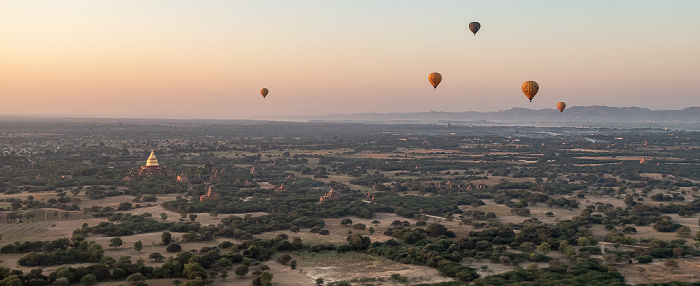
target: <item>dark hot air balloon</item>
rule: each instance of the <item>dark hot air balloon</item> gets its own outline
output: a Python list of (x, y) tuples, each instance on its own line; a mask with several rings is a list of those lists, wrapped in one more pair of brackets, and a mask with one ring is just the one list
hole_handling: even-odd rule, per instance
[(260, 91), (261, 95), (265, 98), (268, 95), (269, 91), (267, 88), (262, 88)]
[(469, 24), (469, 28), (474, 35), (479, 31), (480, 27), (481, 26), (479, 22), (472, 22)]

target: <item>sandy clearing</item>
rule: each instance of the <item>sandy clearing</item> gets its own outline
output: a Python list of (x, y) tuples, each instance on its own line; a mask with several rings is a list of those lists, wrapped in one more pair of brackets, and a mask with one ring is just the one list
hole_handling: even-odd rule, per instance
[(618, 271), (625, 277), (625, 282), (633, 285), (651, 283), (662, 283), (670, 281), (691, 282), (696, 282), (700, 280), (700, 258), (695, 257), (691, 258), (683, 258), (675, 259), (678, 263), (679, 268), (673, 269), (664, 266), (664, 260), (657, 260), (648, 264), (628, 264), (612, 265)]
[[(302, 252), (290, 253), (294, 260), (298, 262), (297, 273), (291, 273), (292, 271), (283, 271), (279, 272), (281, 277), (288, 273), (289, 278), (301, 278), (298, 274), (302, 274), (307, 278), (302, 282), (307, 282), (310, 284), (288, 284), (291, 285), (313, 285), (313, 282), (319, 277), (323, 278), (326, 283), (338, 281), (349, 281), (353, 279), (377, 279), (372, 284), (379, 285), (405, 285), (399, 283), (391, 278), (391, 274), (398, 274), (402, 276), (408, 277), (410, 284), (421, 283), (435, 283), (454, 280), (451, 278), (442, 276), (436, 269), (424, 266), (403, 264), (382, 258), (358, 253), (348, 253), (326, 252), (318, 253)], [(267, 263), (271, 268), (275, 262)], [(385, 282), (379, 282), (381, 278)]]

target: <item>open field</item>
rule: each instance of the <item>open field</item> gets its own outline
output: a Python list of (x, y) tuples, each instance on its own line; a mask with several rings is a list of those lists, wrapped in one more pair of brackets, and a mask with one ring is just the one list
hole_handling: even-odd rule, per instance
[(632, 264), (634, 265), (624, 264), (615, 265), (612, 267), (622, 274), (625, 278), (626, 283), (633, 285), (651, 283), (662, 283), (670, 281), (689, 282), (696, 282), (700, 280), (700, 259), (696, 258), (680, 258), (676, 259), (678, 263), (678, 268), (670, 268), (664, 265), (664, 261), (658, 261), (647, 264)]
[(435, 269), (427, 267), (403, 264), (380, 258), (368, 255), (353, 253), (346, 253), (340, 254), (333, 252), (323, 252), (319, 253), (303, 252), (292, 253), (293, 259), (297, 260), (298, 264), (299, 273), (304, 274), (305, 279), (299, 279), (300, 284), (288, 284), (291, 285), (311, 285), (316, 278), (321, 277), (327, 282), (340, 281), (349, 281), (355, 279), (361, 281), (366, 281), (375, 285), (404, 285), (391, 278), (391, 275), (396, 274), (406, 277), (410, 283), (434, 283), (453, 280), (439, 274)]

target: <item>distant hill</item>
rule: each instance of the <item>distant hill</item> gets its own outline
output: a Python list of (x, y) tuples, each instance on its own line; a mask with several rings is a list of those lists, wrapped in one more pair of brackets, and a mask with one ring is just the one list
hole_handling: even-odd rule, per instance
[(492, 112), (440, 112), (398, 113), (370, 113), (348, 114), (333, 114), (303, 119), (326, 121), (379, 122), (449, 122), (476, 122), (480, 121), (499, 122), (534, 122), (538, 121), (571, 122), (589, 121), (594, 122), (700, 122), (700, 107), (691, 107), (680, 110), (652, 110), (644, 108), (632, 107), (584, 106), (573, 106), (568, 108), (562, 113), (555, 109), (542, 109), (538, 110), (522, 108), (514, 108), (507, 110)]

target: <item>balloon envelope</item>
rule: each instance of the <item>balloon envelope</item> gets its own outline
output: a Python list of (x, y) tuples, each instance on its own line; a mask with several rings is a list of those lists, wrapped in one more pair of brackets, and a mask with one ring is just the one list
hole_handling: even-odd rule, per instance
[(440, 73), (434, 72), (429, 75), (429, 81), (434, 88), (435, 90), (440, 83), (442, 79), (442, 77)]
[(270, 91), (266, 88), (262, 88), (260, 91), (261, 95), (265, 98), (269, 92)]
[(478, 22), (471, 22), (469, 25), (469, 29), (473, 32), (474, 36), (479, 31), (480, 27), (480, 23)]
[(534, 81), (527, 81), (522, 84), (522, 90), (523, 92), (530, 101), (532, 101), (532, 100), (537, 93), (539, 89), (539, 85)]
[(562, 111), (566, 108), (566, 104), (563, 102), (558, 102), (557, 104), (557, 108), (561, 111), (559, 112), (564, 112)]

